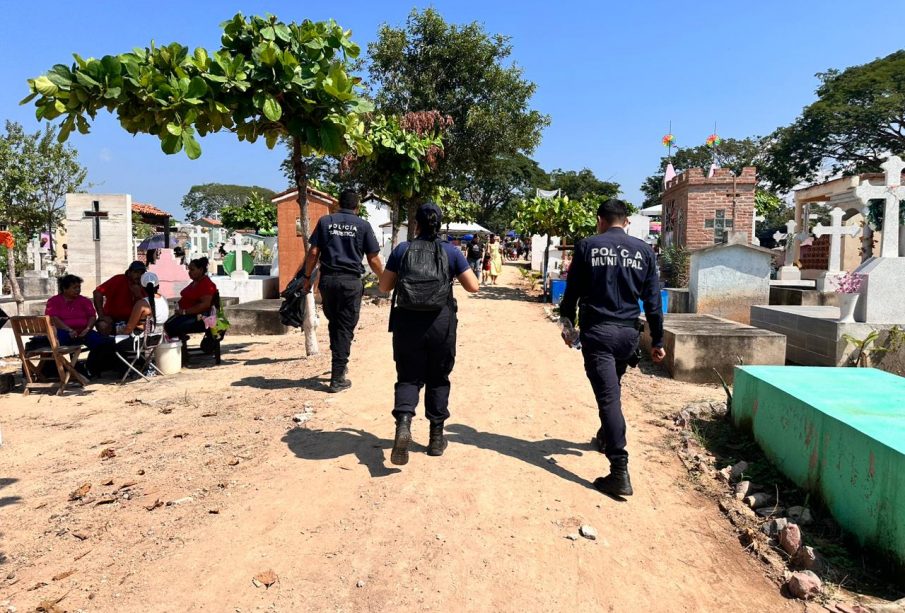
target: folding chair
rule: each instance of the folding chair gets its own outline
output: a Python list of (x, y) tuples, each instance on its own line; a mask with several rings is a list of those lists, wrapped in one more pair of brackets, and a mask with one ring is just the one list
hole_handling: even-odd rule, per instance
[[(10, 320), (23, 365), (23, 370), (26, 380), (23, 395), (27, 395), (39, 383), (51, 383), (42, 373), (43, 363), (53, 362), (56, 366), (60, 381), (58, 385), (54, 385), (57, 395), (63, 395), (71, 377), (84, 388), (89, 382), (74, 367), (82, 350), (81, 345), (69, 346), (59, 346), (56, 331), (49, 316), (12, 316)], [(37, 349), (26, 350), (22, 337), (39, 335), (47, 337), (50, 346)]]
[[(115, 355), (128, 367), (119, 384), (124, 384), (131, 373), (134, 372), (147, 381), (151, 381), (146, 374), (137, 369), (136, 365), (140, 361), (156, 370), (159, 374), (164, 375), (154, 362), (154, 351), (163, 340), (163, 332), (156, 330), (154, 319), (149, 316), (145, 320), (143, 333), (131, 336), (133, 347), (123, 355), (118, 349)], [(117, 346), (124, 340), (128, 340), (129, 336), (116, 336)]]

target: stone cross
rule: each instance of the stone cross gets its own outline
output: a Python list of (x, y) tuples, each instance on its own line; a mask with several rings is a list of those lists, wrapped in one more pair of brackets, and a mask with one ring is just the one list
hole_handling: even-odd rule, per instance
[(726, 237), (728, 230), (732, 229), (734, 225), (734, 219), (725, 219), (725, 210), (720, 209), (715, 211), (714, 219), (705, 220), (705, 228), (712, 229), (714, 230), (714, 243), (717, 244), (726, 242)]
[(875, 199), (885, 199), (882, 234), (882, 241), (880, 257), (893, 258), (899, 257), (899, 213), (900, 201), (905, 198), (905, 188), (901, 181), (901, 174), (905, 166), (905, 162), (897, 156), (889, 156), (881, 166), (885, 172), (885, 186), (873, 186), (866, 182), (862, 183), (855, 188), (855, 196), (861, 200), (865, 205), (869, 205), (869, 201)]
[(819, 224), (813, 228), (813, 234), (818, 237), (825, 235), (830, 235), (830, 249), (828, 267), (828, 272), (836, 272), (841, 271), (841, 238), (843, 235), (856, 236), (860, 229), (856, 226), (842, 226), (842, 219), (845, 214), (841, 208), (835, 207), (829, 212), (832, 220), (830, 227)]
[(766, 220), (765, 216), (757, 214), (756, 209), (753, 213), (752, 236), (751, 241), (753, 245), (761, 245), (757, 236), (756, 226), (758, 222), (763, 222)]
[(786, 224), (787, 233), (780, 233), (778, 230), (774, 235), (774, 239), (778, 241), (786, 238), (784, 266), (794, 266), (794, 246), (793, 242), (795, 237), (795, 233), (797, 224), (794, 220), (789, 220)]
[(93, 210), (84, 212), (84, 216), (87, 218), (93, 218), (94, 222), (93, 227), (93, 240), (97, 241), (101, 241), (101, 231), (100, 220), (108, 218), (108, 213), (100, 211), (100, 202), (96, 200), (92, 202)]
[(36, 275), (39, 275), (43, 269), (42, 263), (43, 257), (43, 250), (41, 247), (39, 237), (35, 237), (32, 241), (28, 249), (33, 265), (33, 270)]
[(235, 270), (229, 275), (233, 278), (244, 279), (248, 279), (248, 274), (244, 269), (243, 253), (247, 252), (251, 253), (254, 247), (246, 246), (243, 242), (241, 234), (236, 234), (233, 238), (234, 243), (231, 250), (235, 253)]

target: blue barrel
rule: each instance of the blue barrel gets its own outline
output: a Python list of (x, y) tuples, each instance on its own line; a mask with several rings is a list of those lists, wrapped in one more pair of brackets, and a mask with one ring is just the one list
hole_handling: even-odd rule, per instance
[(566, 285), (566, 280), (559, 279), (555, 279), (551, 281), (551, 300), (554, 305), (558, 305), (562, 299), (565, 291)]
[[(667, 290), (663, 289), (661, 291), (661, 295), (662, 311), (664, 314), (668, 313), (668, 308), (669, 296)], [(639, 306), (643, 314), (644, 311), (643, 301), (639, 300)]]

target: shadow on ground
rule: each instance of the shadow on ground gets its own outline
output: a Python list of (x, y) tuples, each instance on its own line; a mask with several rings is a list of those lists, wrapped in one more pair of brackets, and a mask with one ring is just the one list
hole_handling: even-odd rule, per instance
[(334, 459), (348, 455), (355, 455), (360, 463), (368, 468), (371, 478), (383, 477), (400, 472), (399, 468), (392, 468), (386, 465), (386, 455), (384, 451), (392, 447), (392, 440), (381, 439), (370, 433), (359, 429), (344, 428), (334, 431), (312, 430), (304, 428), (291, 428), (281, 439), (298, 458), (309, 460), (323, 460)]
[[(505, 435), (478, 431), (472, 427), (460, 424), (450, 424), (446, 429), (450, 443), (469, 445), (508, 456), (547, 471), (560, 478), (594, 490), (592, 482), (582, 478), (560, 466), (552, 456), (561, 455), (573, 455), (582, 456), (583, 452), (592, 450), (590, 443), (576, 443), (559, 439), (544, 439), (537, 441), (528, 441)], [(605, 472), (605, 459), (601, 456), (601, 472)]]
[[(21, 496), (6, 496), (4, 497), (0, 497), (0, 508), (17, 504), (21, 502)], [(17, 478), (0, 478), (0, 489), (7, 487), (19, 481)]]
[(235, 387), (250, 387), (260, 389), (272, 390), (279, 389), (306, 389), (314, 391), (328, 391), (329, 377), (314, 377), (298, 379), (277, 379), (260, 376), (247, 377), (233, 382), (230, 384)]
[(477, 293), (470, 296), (471, 299), (486, 300), (532, 301), (536, 302), (537, 298), (526, 292), (524, 289), (497, 285), (482, 285)]

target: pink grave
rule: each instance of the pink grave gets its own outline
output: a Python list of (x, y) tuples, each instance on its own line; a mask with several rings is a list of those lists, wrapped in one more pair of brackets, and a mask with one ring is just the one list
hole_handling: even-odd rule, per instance
[(172, 298), (179, 297), (181, 290), (185, 288), (191, 281), (186, 268), (175, 256), (173, 249), (160, 249), (157, 261), (148, 268), (150, 272), (154, 272), (158, 277), (160, 284), (159, 293), (165, 298)]

